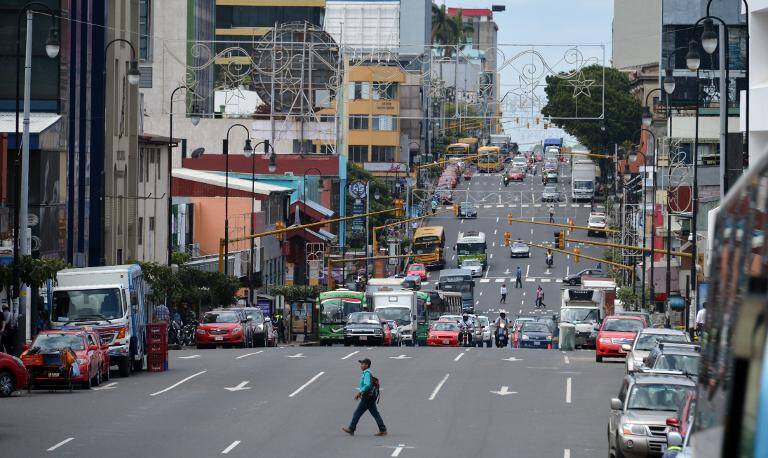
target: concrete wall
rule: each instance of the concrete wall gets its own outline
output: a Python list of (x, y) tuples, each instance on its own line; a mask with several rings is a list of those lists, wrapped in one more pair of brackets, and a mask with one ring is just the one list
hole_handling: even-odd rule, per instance
[[(161, 263), (167, 263), (168, 211), (167, 203), (168, 193), (168, 169), (167, 165), (168, 151), (168, 143), (140, 141), (138, 160), (138, 174), (143, 175), (138, 177), (137, 196), (145, 197), (136, 200), (137, 212), (137, 235), (135, 260), (143, 261), (151, 261)], [(154, 225), (150, 222), (154, 218)]]
[(619, 69), (651, 63), (659, 60), (661, 37), (661, 6), (662, 0), (614, 0), (614, 11), (612, 41), (612, 66)]
[(415, 56), (424, 52), (426, 45), (431, 42), (431, 0), (400, 0), (400, 45), (399, 54), (402, 56)]
[[(750, 126), (749, 143), (750, 163), (754, 163), (761, 157), (768, 154), (768, 116), (765, 108), (768, 104), (768, 0), (751, 0), (750, 5), (749, 19), (750, 35)], [(744, 104), (742, 104), (741, 130), (746, 131), (746, 124)], [(742, 93), (741, 100), (745, 102), (746, 94)]]

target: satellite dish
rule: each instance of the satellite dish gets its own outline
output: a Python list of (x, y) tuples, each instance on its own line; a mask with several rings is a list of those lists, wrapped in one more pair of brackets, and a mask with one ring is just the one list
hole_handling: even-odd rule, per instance
[(197, 158), (201, 157), (204, 153), (205, 149), (204, 147), (198, 147), (191, 152), (191, 158)]

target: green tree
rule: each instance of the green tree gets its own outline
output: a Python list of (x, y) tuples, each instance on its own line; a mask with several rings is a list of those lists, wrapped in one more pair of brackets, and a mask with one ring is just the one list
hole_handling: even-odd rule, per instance
[(460, 8), (455, 16), (451, 16), (447, 13), (446, 4), (439, 6), (434, 3), (432, 5), (432, 19), (431, 42), (434, 44), (447, 45), (443, 50), (443, 57), (451, 57), (456, 49), (452, 46), (465, 44), (474, 31), (472, 24), (463, 22), (463, 16)]
[[(584, 93), (578, 93), (578, 88), (573, 85), (581, 79), (585, 81), (601, 82), (605, 71), (605, 111), (603, 120), (555, 119), (554, 123), (576, 138), (592, 151), (599, 151), (601, 147), (614, 144), (621, 144), (627, 140), (636, 141), (639, 136), (636, 132), (641, 124), (642, 107), (630, 91), (629, 80), (627, 75), (616, 69), (594, 65), (582, 68), (579, 75), (566, 79), (563, 74), (547, 76), (545, 90), (548, 101), (542, 111), (543, 115), (554, 118), (563, 117), (574, 117), (578, 110), (578, 115), (584, 117), (598, 117), (602, 111), (602, 89), (594, 85), (588, 88), (589, 96)], [(605, 131), (601, 130), (601, 126), (605, 126)]]

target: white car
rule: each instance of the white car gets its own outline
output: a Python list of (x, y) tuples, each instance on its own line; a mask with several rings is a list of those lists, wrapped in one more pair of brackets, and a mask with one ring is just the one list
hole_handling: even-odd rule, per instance
[(601, 212), (591, 212), (588, 221), (588, 236), (595, 235), (595, 236), (606, 237), (606, 232), (602, 229), (606, 229), (607, 221), (606, 214)]
[(466, 259), (461, 262), (460, 267), (462, 269), (469, 270), (473, 277), (478, 277), (482, 276), (483, 268), (482, 261), (478, 259)]
[(492, 335), (490, 322), (488, 316), (477, 316), (477, 321), (482, 330), (482, 337), (481, 342), (478, 342), (478, 346), (482, 347), (484, 343), (488, 348), (492, 347)]

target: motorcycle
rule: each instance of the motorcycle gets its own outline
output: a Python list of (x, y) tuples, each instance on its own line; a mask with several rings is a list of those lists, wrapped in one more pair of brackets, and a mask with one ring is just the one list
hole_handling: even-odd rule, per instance
[(460, 346), (465, 347), (469, 347), (473, 346), (472, 343), (472, 331), (468, 328), (462, 328), (459, 337)]
[(551, 268), (553, 265), (553, 257), (550, 253), (546, 258), (546, 264), (548, 268)]
[(501, 322), (498, 327), (497, 325), (495, 336), (495, 343), (497, 348), (503, 348), (507, 346), (509, 342), (508, 331), (506, 323)]
[(505, 175), (503, 179), (503, 183), (505, 187), (508, 187), (509, 181), (509, 177)]

